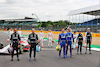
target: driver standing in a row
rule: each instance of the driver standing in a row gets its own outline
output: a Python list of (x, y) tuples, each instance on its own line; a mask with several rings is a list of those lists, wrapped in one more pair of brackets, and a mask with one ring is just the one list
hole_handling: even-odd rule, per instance
[(19, 62), (19, 58), (18, 49), (20, 46), (20, 41), (22, 36), (23, 38), (23, 34), (20, 27), (18, 32), (17, 33), (17, 28), (13, 29), (15, 30), (13, 31), (12, 27), (9, 32), (8, 39), (12, 40), (11, 41), (10, 47), (14, 48), (13, 49), (11, 57), (11, 61), (13, 61), (14, 50), (16, 50), (17, 54), (17, 59)]
[(8, 33), (8, 39), (12, 38), (11, 37), (11, 33), (12, 35), (14, 33), (12, 27)]
[(20, 27), (17, 33), (20, 35), (21, 39), (23, 36), (23, 34)]
[(14, 48), (13, 49), (11, 57), (11, 61), (13, 61), (14, 50), (16, 50), (17, 54), (17, 61), (19, 61), (19, 58), (18, 49), (20, 46), (20, 39), (21, 41), (20, 36), (17, 32), (17, 27), (16, 29), (15, 27), (14, 32), (15, 33), (11, 34), (11, 39), (10, 37), (11, 42), (10, 47)]

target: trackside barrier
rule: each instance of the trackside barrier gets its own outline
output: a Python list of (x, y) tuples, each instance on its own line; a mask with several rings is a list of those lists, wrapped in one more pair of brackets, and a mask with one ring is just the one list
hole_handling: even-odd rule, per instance
[[(92, 36), (95, 37), (100, 37), (100, 33), (92, 33)], [(52, 31), (53, 34), (60, 34), (62, 32), (56, 31)], [(31, 30), (21, 30), (24, 32), (31, 32)], [(48, 33), (50, 31), (43, 31), (44, 33)], [(41, 32), (37, 30), (36, 30), (35, 32)], [(81, 33), (83, 34), (84, 37), (85, 35), (85, 33)], [(78, 34), (78, 33), (77, 32), (77, 34)]]
[[(100, 33), (92, 33), (92, 36), (95, 37), (100, 37)], [(60, 34), (62, 32), (56, 31), (52, 31), (53, 34)], [(31, 32), (31, 30), (22, 30), (22, 32)], [(44, 33), (48, 33), (50, 31), (43, 31)], [(37, 32), (41, 32), (38, 30), (34, 31)], [(81, 33), (83, 34), (84, 37), (85, 35), (85, 33)], [(5, 31), (1, 29), (0, 29), (0, 31)], [(78, 33), (79, 32), (75, 33), (78, 34)], [(66, 33), (66, 32), (65, 31), (65, 33)]]

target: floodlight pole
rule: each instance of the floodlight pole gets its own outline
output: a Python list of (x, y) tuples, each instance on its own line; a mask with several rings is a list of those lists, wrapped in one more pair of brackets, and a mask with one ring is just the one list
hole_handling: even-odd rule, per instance
[(42, 25), (43, 24), (40, 20), (38, 16), (34, 13), (34, 14), (31, 15), (35, 15), (41, 24), (39, 26), (40, 29)]

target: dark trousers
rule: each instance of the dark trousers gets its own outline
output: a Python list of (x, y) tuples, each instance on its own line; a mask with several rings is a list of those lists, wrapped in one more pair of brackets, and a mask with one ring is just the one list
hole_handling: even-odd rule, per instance
[[(72, 49), (70, 44), (70, 54), (71, 56), (72, 54)], [(68, 47), (69, 45), (67, 45), (66, 49), (67, 47), (66, 52), (66, 56), (68, 52)]]
[(34, 50), (34, 59), (36, 56), (36, 44), (31, 44), (29, 55), (30, 59), (31, 58), (32, 50)]
[[(91, 41), (89, 40), (87, 40), (87, 46), (89, 43), (89, 51), (91, 51)], [(87, 47), (86, 50), (87, 52)]]
[(79, 52), (79, 46), (80, 48), (80, 52), (82, 52), (82, 42), (78, 42), (78, 45), (77, 52)]
[(13, 49), (11, 57), (13, 58), (14, 54), (14, 50), (16, 50), (17, 54), (17, 58), (19, 58), (18, 47), (19, 46), (13, 46), (12, 45)]

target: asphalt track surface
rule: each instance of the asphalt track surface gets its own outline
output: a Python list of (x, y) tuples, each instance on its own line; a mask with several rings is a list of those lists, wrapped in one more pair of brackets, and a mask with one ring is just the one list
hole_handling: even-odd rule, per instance
[[(47, 48), (47, 43), (45, 40), (44, 44), (45, 48), (41, 49), (43, 50), (37, 53), (37, 61), (33, 61), (33, 59), (32, 57), (32, 61), (28, 61), (29, 59), (28, 55), (30, 54), (27, 52), (22, 53), (24, 54), (20, 54), (20, 61), (17, 61), (17, 59), (15, 55), (14, 57), (14, 61), (9, 61), (11, 60), (11, 56), (9, 55), (1, 55), (0, 53), (0, 67), (100, 67), (100, 52), (92, 51), (92, 55), (89, 54), (89, 53), (85, 55), (84, 53), (85, 51), (83, 47), (83, 55), (79, 55), (81, 54), (77, 55), (76, 52), (76, 50), (73, 50), (73, 58), (71, 58), (69, 53), (68, 52), (68, 56), (65, 60), (63, 57), (63, 53), (62, 52), (62, 57), (60, 60), (58, 57), (58, 53), (55, 49), (55, 48), (57, 44), (56, 43), (52, 44), (55, 46), (52, 48)], [(5, 47), (8, 43), (6, 41), (8, 35), (6, 33), (0, 32), (0, 42), (4, 42), (3, 43)]]

